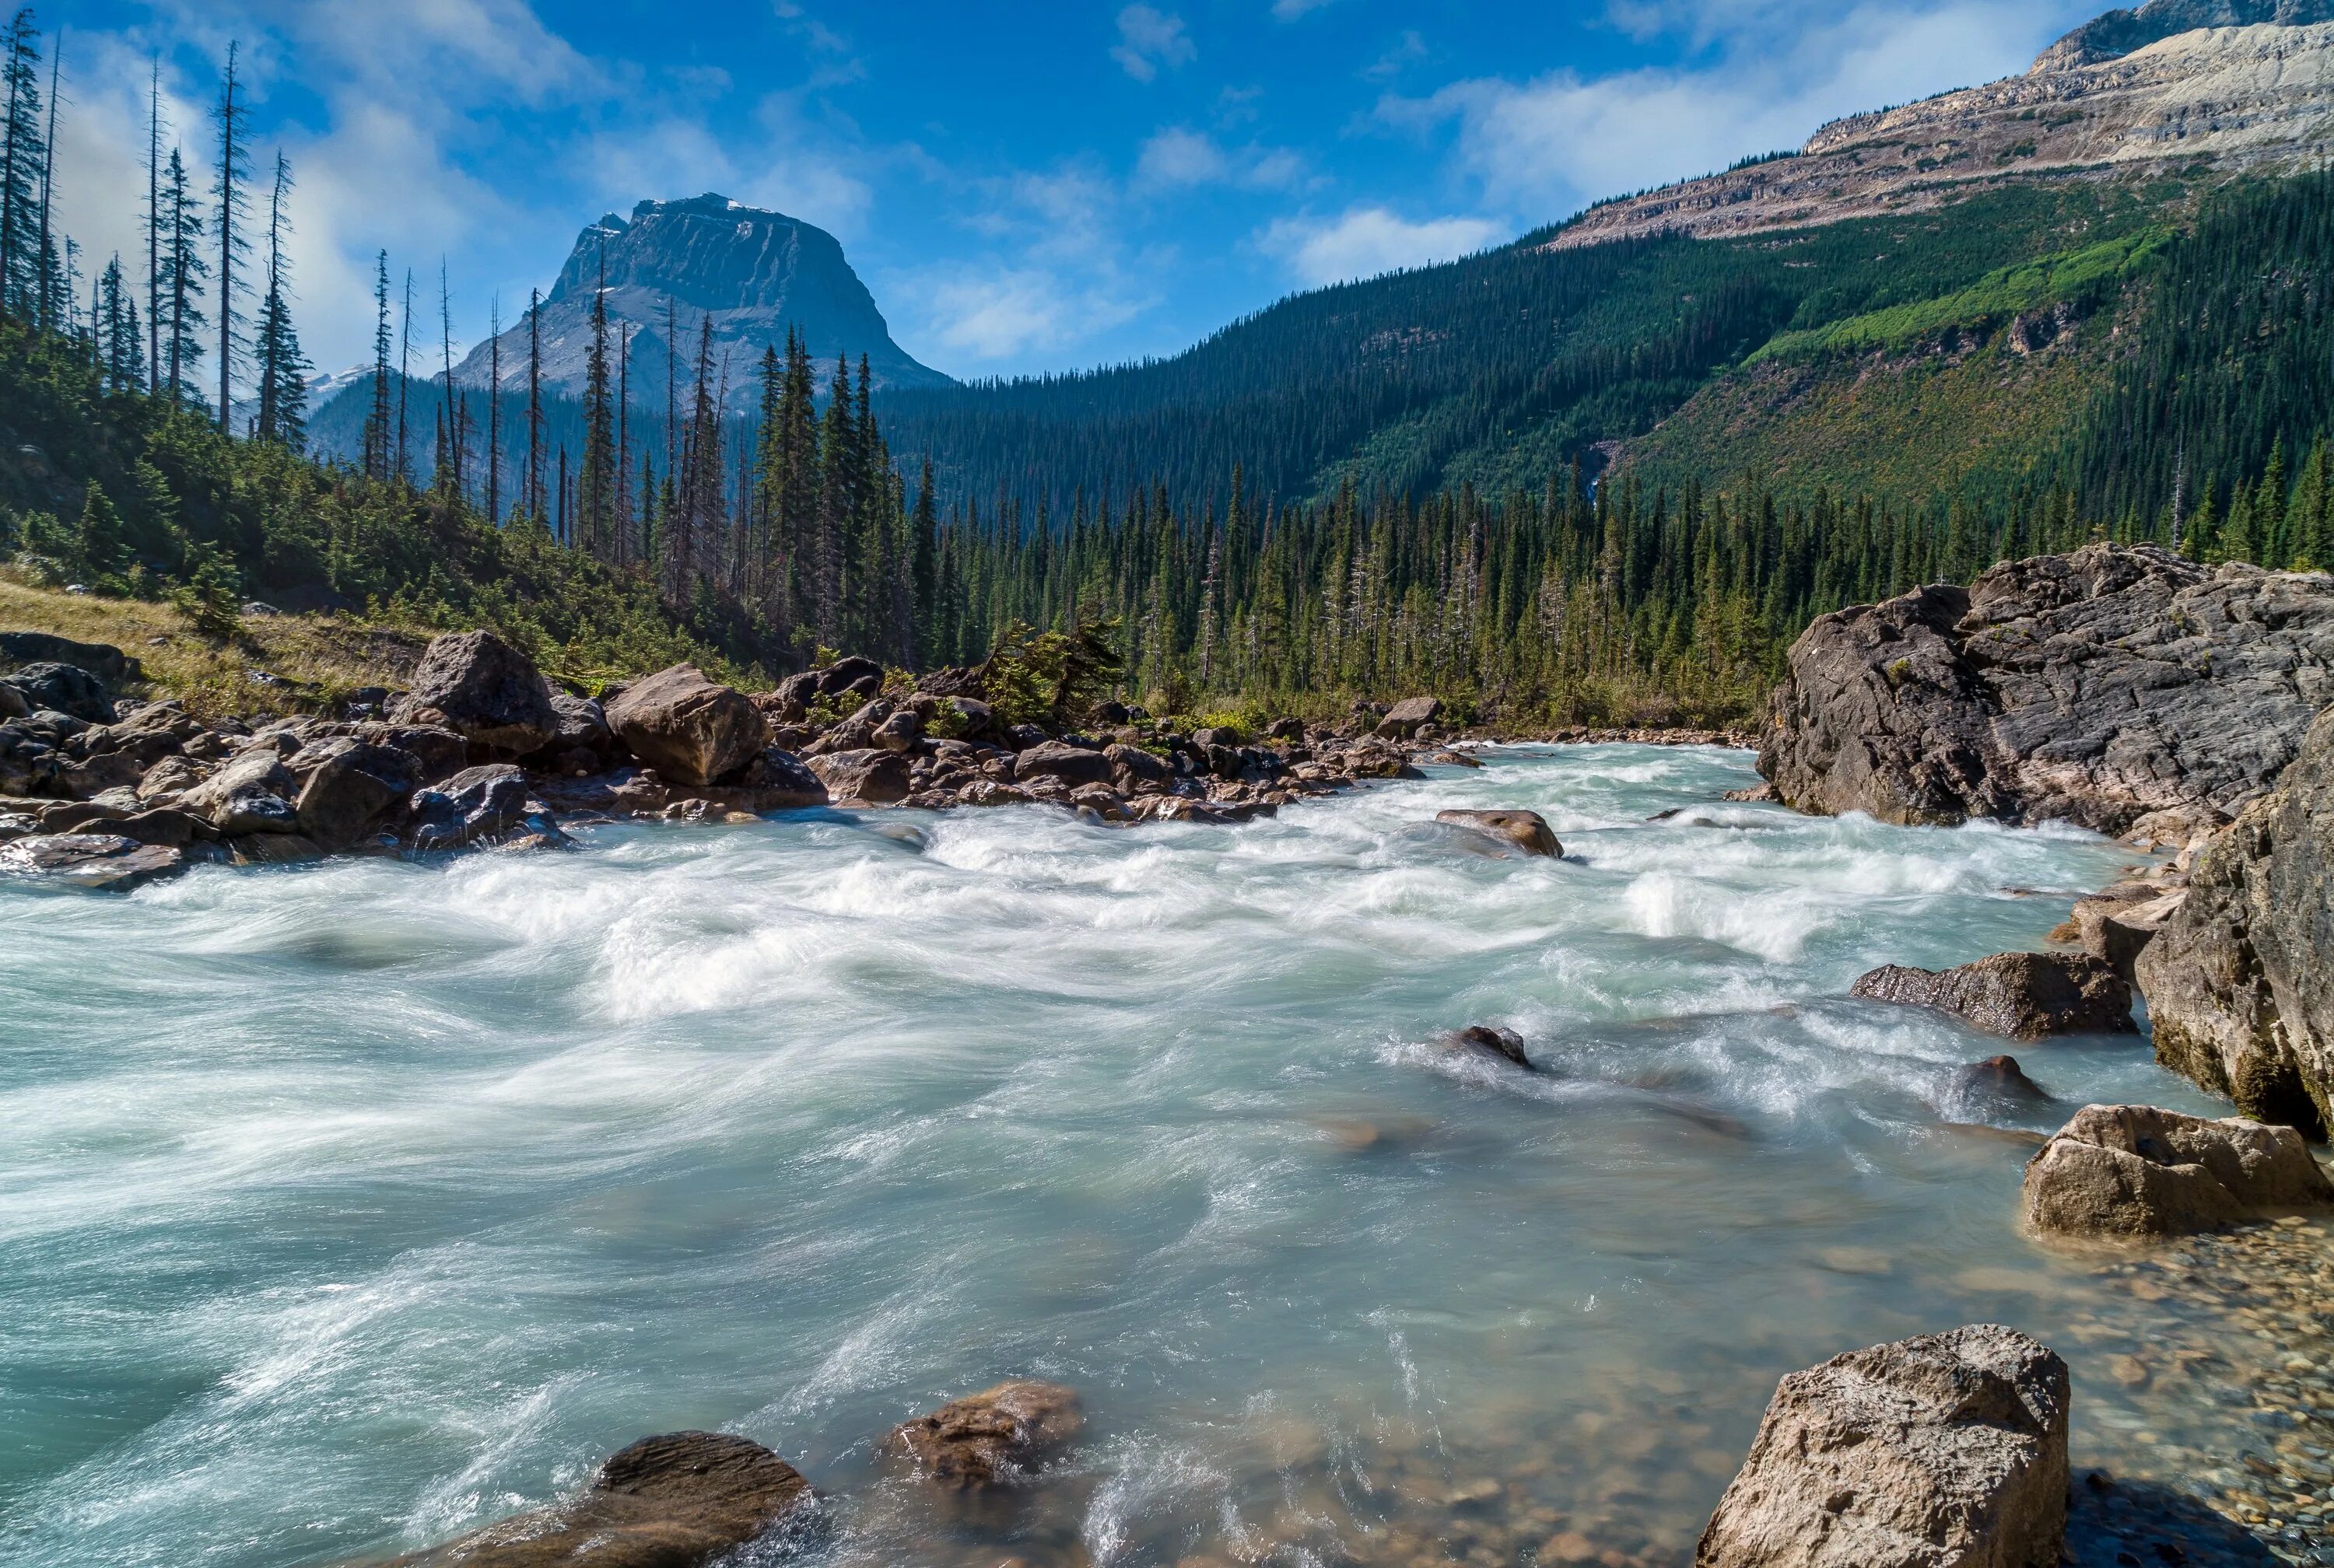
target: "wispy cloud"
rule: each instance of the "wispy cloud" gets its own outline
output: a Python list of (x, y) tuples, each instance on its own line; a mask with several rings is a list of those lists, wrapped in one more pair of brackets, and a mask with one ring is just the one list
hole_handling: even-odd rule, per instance
[(1126, 5), (1117, 15), (1118, 42), (1109, 52), (1131, 78), (1146, 82), (1154, 80), (1162, 67), (1176, 69), (1197, 59), (1197, 50), (1180, 15), (1162, 12), (1143, 3)]
[(1162, 191), (1225, 184), (1252, 190), (1290, 189), (1305, 179), (1304, 159), (1292, 150), (1255, 144), (1228, 149), (1209, 135), (1183, 127), (1170, 127), (1157, 132), (1144, 142), (1138, 156), (1133, 184), (1144, 191)]
[(1949, 0), (1942, 5), (1866, 0), (1810, 16), (1748, 0), (1632, 0), (1611, 7), (1617, 25), (1677, 34), (1712, 57), (1706, 64), (1641, 69), (1592, 79), (1564, 69), (1520, 82), (1486, 77), (1455, 82), (1423, 99), (1386, 98), (1376, 111), (1382, 122), (1432, 130), (1456, 123), (1456, 168), (1476, 183), (1484, 205), (1546, 221), (1595, 198), (1709, 172), (1750, 153), (1798, 145), (1819, 125), (1838, 116), (2014, 72), (2060, 28), (2062, 0)]
[(1405, 219), (1383, 206), (1355, 207), (1334, 218), (1283, 218), (1269, 225), (1257, 239), (1260, 249), (1281, 259), (1299, 284), (1317, 286), (1459, 257), (1487, 246), (1502, 236), (1503, 226), (1490, 219), (1467, 216), (1449, 216), (1417, 221)]

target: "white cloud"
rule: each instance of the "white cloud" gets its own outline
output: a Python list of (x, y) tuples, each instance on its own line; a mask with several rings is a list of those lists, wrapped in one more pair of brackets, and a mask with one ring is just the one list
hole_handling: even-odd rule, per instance
[(1504, 226), (1487, 218), (1453, 215), (1413, 223), (1380, 206), (1354, 207), (1335, 219), (1286, 218), (1275, 221), (1258, 237), (1259, 248), (1282, 259), (1299, 283), (1317, 286), (1454, 258), (1480, 250), (1501, 237)]
[(1161, 67), (1176, 68), (1196, 60), (1197, 48), (1185, 31), (1184, 23), (1179, 15), (1163, 13), (1144, 3), (1124, 6), (1116, 18), (1120, 41), (1109, 52), (1133, 79), (1146, 82), (1154, 80)]
[(1705, 66), (1638, 70), (1591, 80), (1560, 70), (1519, 83), (1495, 78), (1457, 82), (1425, 100), (1387, 99), (1378, 108), (1381, 120), (1425, 128), (1458, 122), (1457, 165), (1480, 188), (1486, 205), (1553, 219), (1590, 200), (1706, 173), (1750, 154), (1798, 146), (1822, 123), (1840, 116), (2016, 72), (2062, 27), (2067, 0), (1952, 0), (1942, 5), (1908, 5), (1901, 0), (1857, 0), (1814, 18), (1749, 0), (1635, 0), (1611, 9), (1615, 23), (1640, 32), (1677, 32), (1718, 55)]
[(917, 336), (937, 344), (943, 352), (936, 357), (975, 366), (1072, 347), (1136, 315), (1145, 303), (1104, 285), (1080, 284), (1055, 269), (999, 267), (971, 273), (951, 266), (938, 275), (907, 280), (898, 292), (924, 323)]
[(1270, 11), (1276, 18), (1284, 22), (1293, 21), (1330, 4), (1333, 0), (1275, 0)]
[(1222, 184), (1250, 189), (1288, 189), (1302, 182), (1307, 172), (1304, 159), (1293, 150), (1256, 146), (1228, 149), (1207, 135), (1182, 126), (1163, 129), (1146, 140), (1137, 159), (1133, 184), (1143, 190), (1155, 192)]

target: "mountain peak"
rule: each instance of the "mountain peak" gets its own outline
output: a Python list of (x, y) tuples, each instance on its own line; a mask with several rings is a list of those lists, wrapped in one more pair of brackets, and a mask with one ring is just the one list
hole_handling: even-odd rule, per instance
[(2292, 26), (2334, 21), (2334, 0), (2150, 0), (2135, 9), (2114, 9), (2073, 30), (2037, 58), (2033, 73), (2054, 72), (2115, 60), (2170, 37), (2197, 29), (2268, 24)]
[[(951, 385), (951, 379), (914, 361), (892, 340), (884, 318), (833, 235), (804, 220), (708, 192), (688, 198), (640, 200), (627, 217), (612, 211), (584, 227), (544, 302), (539, 326), (546, 384), (563, 391), (581, 391), (590, 341), (589, 305), (597, 292), (612, 321), (631, 344), (633, 395), (661, 400), (667, 359), (693, 364), (701, 323), (710, 322), (717, 362), (726, 362), (733, 399), (750, 399), (751, 369), (767, 347), (782, 348), (789, 331), (802, 334), (818, 361), (865, 356), (879, 387)], [(525, 375), (527, 324), (523, 320), (504, 335), (501, 363), (506, 387)], [(457, 373), (466, 382), (483, 384), (490, 346), (481, 343)]]

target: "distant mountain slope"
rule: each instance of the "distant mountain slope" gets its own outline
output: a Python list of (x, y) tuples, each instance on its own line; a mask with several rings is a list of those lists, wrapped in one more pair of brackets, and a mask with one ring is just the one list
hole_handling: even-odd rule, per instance
[[(1854, 115), (1819, 129), (1799, 153), (1597, 206), (1546, 241), (1559, 249), (1660, 231), (1724, 236), (1950, 205), (1984, 188), (2045, 178), (2185, 173), (2220, 177), (2311, 167), (2334, 149), (2334, 24), (2224, 27), (2166, 36), (2156, 31), (2186, 13), (2252, 14), (2274, 9), (2270, 0), (2157, 0), (2138, 13), (2115, 12), (2054, 45), (2029, 73), (1896, 108)], [(2334, 0), (2283, 0), (2283, 6), (2317, 19), (2334, 14)], [(2111, 48), (2117, 38), (2147, 39), (2126, 52)]]
[[(539, 323), (545, 387), (578, 396), (584, 387), (592, 295), (603, 276), (610, 322), (631, 330), (632, 390), (636, 402), (662, 404), (669, 346), (685, 380), (692, 376), (701, 322), (710, 318), (717, 366), (726, 362), (734, 399), (746, 400), (753, 370), (766, 346), (782, 346), (789, 327), (802, 332), (824, 369), (843, 353), (854, 362), (865, 353), (879, 386), (946, 386), (952, 379), (913, 360), (892, 340), (885, 320), (833, 236), (798, 219), (709, 194), (684, 200), (640, 202), (627, 219), (612, 213), (583, 230), (544, 303)], [(514, 391), (526, 386), (528, 332), (523, 313), (501, 338), (502, 387)], [(485, 388), (491, 346), (482, 341), (456, 368), (458, 384)], [(679, 343), (667, 343), (668, 303), (677, 322)]]

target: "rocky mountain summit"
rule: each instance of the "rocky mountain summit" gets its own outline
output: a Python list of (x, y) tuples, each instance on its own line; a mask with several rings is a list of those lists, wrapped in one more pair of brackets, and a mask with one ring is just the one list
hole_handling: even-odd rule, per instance
[[(867, 356), (878, 387), (951, 386), (951, 379), (913, 360), (892, 340), (884, 317), (833, 235), (799, 219), (709, 193), (688, 199), (639, 202), (628, 218), (612, 212), (584, 229), (542, 306), (539, 324), (545, 384), (553, 391), (579, 396), (585, 387), (593, 292), (603, 286), (612, 331), (631, 336), (631, 394), (637, 402), (662, 406), (670, 346), (686, 380), (693, 374), (701, 322), (711, 319), (717, 374), (725, 364), (731, 403), (740, 407), (753, 396), (752, 372), (767, 346), (783, 347), (789, 328), (804, 334), (824, 378), (838, 355)], [(527, 326), (523, 317), (501, 337), (502, 389), (524, 390), (527, 365)], [(491, 344), (482, 341), (455, 370), (459, 385), (485, 387), (489, 376)], [(678, 342), (668, 343), (668, 304), (678, 321)]]
[(1817, 130), (1799, 152), (1594, 207), (1548, 241), (1551, 250), (1667, 231), (1714, 237), (1934, 208), (2011, 181), (2196, 171), (2221, 177), (2315, 166), (2334, 144), (2334, 5), (2328, 0), (2155, 0), (2136, 11), (2110, 12), (2052, 46), (2026, 74), (1832, 122)]
[(2334, 580), (2320, 572), (2272, 572), (2245, 563), (2203, 567), (2156, 547), (2098, 544), (2068, 554), (1999, 563), (1966, 589), (1942, 584), (1818, 618), (1792, 647), (1759, 761), (1783, 803), (1828, 814), (1860, 809), (1892, 823), (1953, 822), (1974, 816), (2030, 822), (2059, 819), (2115, 834), (2135, 832), (2177, 844), (2219, 827), (2266, 794), (2296, 755), (2314, 716), (2334, 700)]

